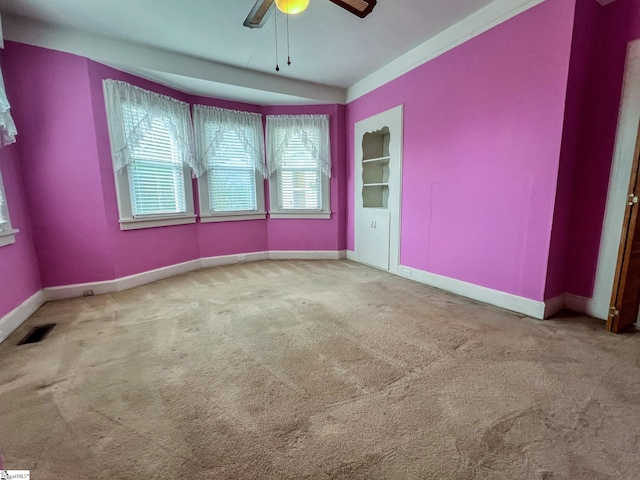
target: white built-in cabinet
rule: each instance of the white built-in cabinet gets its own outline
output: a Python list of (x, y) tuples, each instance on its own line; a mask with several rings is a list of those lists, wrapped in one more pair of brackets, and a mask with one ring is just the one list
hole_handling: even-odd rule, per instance
[(355, 124), (355, 161), (356, 165), (355, 186), (355, 258), (359, 261), (386, 270), (397, 270), (399, 263), (402, 146), (402, 129), (403, 107), (399, 106), (361, 121)]

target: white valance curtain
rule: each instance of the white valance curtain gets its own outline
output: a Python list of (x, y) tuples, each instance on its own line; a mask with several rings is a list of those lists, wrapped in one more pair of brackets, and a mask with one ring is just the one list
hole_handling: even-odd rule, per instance
[(252, 113), (199, 105), (193, 105), (193, 117), (197, 159), (200, 164), (206, 169), (210, 158), (215, 158), (220, 152), (221, 141), (227, 133), (233, 133), (242, 145), (245, 152), (252, 158), (255, 169), (266, 179), (268, 174), (264, 159), (264, 141), (262, 119), (262, 114)]
[(269, 175), (273, 174), (286, 160), (287, 153), (290, 143), (301, 143), (321, 169), (322, 173), (327, 177), (331, 177), (331, 161), (329, 127), (329, 115), (268, 115), (266, 131), (268, 166)]
[(17, 129), (10, 113), (10, 105), (6, 93), (2, 72), (0, 70), (0, 148), (16, 142)]
[[(161, 121), (164, 127), (168, 130), (172, 140), (177, 149), (180, 160), (191, 168), (194, 176), (198, 177), (204, 173), (205, 169), (196, 159), (194, 148), (193, 131), (189, 104), (169, 97), (145, 90), (122, 81), (106, 79), (103, 83), (107, 110), (114, 168), (118, 172), (131, 163), (135, 152), (147, 134), (152, 130), (154, 122)], [(127, 120), (125, 123), (124, 112), (126, 107)]]

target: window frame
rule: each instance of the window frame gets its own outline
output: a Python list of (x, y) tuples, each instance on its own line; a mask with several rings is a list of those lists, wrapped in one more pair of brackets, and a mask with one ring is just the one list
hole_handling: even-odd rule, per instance
[(305, 210), (280, 209), (280, 183), (278, 180), (278, 170), (269, 177), (270, 191), (269, 190), (270, 202), (269, 217), (275, 219), (293, 218), (304, 219), (330, 219), (331, 215), (330, 206), (330, 178), (320, 173), (320, 181), (321, 183), (320, 190), (322, 210), (313, 210), (309, 209)]
[(209, 175), (208, 170), (202, 176), (198, 178), (198, 190), (200, 214), (200, 223), (210, 223), (230, 221), (257, 220), (266, 218), (265, 198), (264, 187), (264, 180), (260, 173), (254, 170), (255, 185), (256, 191), (256, 211), (233, 211), (212, 213), (209, 192)]
[(114, 175), (116, 186), (116, 194), (119, 213), (119, 217), (120, 229), (124, 231), (130, 230), (189, 224), (197, 222), (194, 207), (192, 182), (191, 177), (191, 170), (189, 166), (182, 164), (183, 171), (186, 213), (150, 215), (135, 218), (133, 213), (128, 170), (128, 165), (119, 173), (114, 170)]
[[(209, 158), (201, 160), (206, 166), (203, 174), (197, 179), (200, 223), (212, 223), (232, 221), (265, 220), (267, 215), (265, 197), (265, 180), (261, 173), (255, 168), (253, 170), (256, 201), (256, 210), (246, 211), (228, 211), (212, 212), (211, 204), (209, 178)], [(194, 133), (196, 137), (196, 151), (200, 143), (197, 136), (206, 129), (206, 124), (211, 122), (193, 113), (194, 129)], [(261, 141), (264, 141), (264, 127), (261, 120), (261, 126), (260, 131)], [(194, 105), (193, 108), (218, 108), (201, 105)], [(229, 113), (242, 114), (251, 112), (244, 112), (229, 110)], [(201, 119), (202, 125), (196, 125), (197, 119)]]
[[(280, 183), (278, 179), (278, 170), (273, 171), (269, 177), (269, 217), (273, 219), (330, 219), (332, 214), (330, 204), (330, 200), (331, 190), (330, 186), (331, 178), (322, 173), (320, 166), (318, 166), (320, 173), (320, 181), (321, 209), (282, 209), (280, 206)], [(327, 133), (330, 146), (330, 139), (331, 131), (330, 127)], [(268, 163), (273, 161), (270, 157)], [(272, 151), (268, 147), (267, 152)], [(275, 126), (271, 128), (281, 128)]]
[(0, 206), (3, 215), (7, 221), (6, 225), (8, 226), (0, 230), (0, 247), (8, 246), (15, 243), (15, 235), (20, 231), (12, 227), (12, 225), (8, 205), (8, 201), (2, 177), (2, 174), (0, 170), (0, 194), (4, 200)]
[[(190, 224), (196, 223), (196, 218), (193, 195), (193, 189), (191, 168), (184, 162), (182, 166), (185, 198), (185, 213), (167, 214), (147, 215), (135, 217), (132, 203), (128, 165), (118, 171), (112, 166), (114, 177), (119, 218), (120, 230), (124, 231), (159, 227)], [(117, 115), (118, 126), (123, 126), (124, 119), (111, 110), (106, 84), (103, 83), (103, 88), (107, 118), (107, 123), (112, 153), (114, 149), (113, 139), (111, 130), (114, 119)], [(122, 105), (127, 102), (120, 97), (118, 101)]]

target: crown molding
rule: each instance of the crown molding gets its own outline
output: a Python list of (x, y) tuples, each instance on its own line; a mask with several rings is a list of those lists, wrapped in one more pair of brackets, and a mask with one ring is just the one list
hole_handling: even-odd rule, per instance
[(347, 99), (348, 103), (372, 91), (475, 37), (517, 15), (541, 3), (546, 0), (497, 0), (439, 34), (351, 86), (347, 91)]
[(273, 94), (292, 97), (309, 103), (344, 104), (346, 99), (346, 89), (283, 77), (215, 62), (134, 43), (122, 41), (104, 36), (90, 34), (79, 30), (50, 24), (12, 15), (5, 15), (3, 19), (5, 39), (17, 42), (65, 52), (85, 57), (103, 64), (127, 66), (202, 80), (232, 87), (241, 87)]

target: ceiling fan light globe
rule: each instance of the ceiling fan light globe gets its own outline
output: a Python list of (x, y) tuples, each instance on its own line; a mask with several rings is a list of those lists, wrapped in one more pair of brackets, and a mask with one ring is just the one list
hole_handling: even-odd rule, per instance
[(284, 13), (293, 15), (301, 12), (305, 10), (308, 6), (310, 0), (275, 0), (276, 5), (279, 10)]

